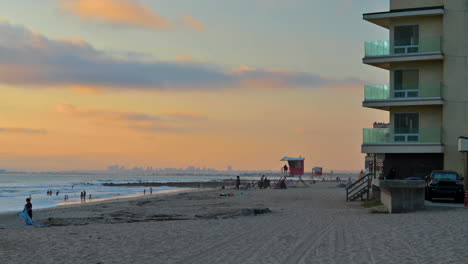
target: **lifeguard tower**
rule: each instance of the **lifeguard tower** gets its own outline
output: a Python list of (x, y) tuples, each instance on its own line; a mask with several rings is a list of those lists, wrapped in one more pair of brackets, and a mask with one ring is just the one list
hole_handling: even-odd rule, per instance
[(304, 174), (304, 161), (305, 159), (301, 157), (297, 158), (285, 157), (280, 161), (286, 161), (288, 162), (289, 170), (289, 174), (286, 172), (284, 176), (285, 178), (289, 176), (290, 177), (298, 176), (301, 182), (306, 186), (308, 186), (304, 180), (303, 181), (302, 177)]

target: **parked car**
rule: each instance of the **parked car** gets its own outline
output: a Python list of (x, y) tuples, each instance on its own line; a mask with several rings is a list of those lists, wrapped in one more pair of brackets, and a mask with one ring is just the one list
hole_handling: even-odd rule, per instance
[(432, 202), (434, 198), (451, 198), (458, 202), (463, 202), (464, 198), (464, 191), (463, 178), (459, 176), (458, 172), (446, 170), (434, 170), (430, 175), (426, 177), (426, 199)]

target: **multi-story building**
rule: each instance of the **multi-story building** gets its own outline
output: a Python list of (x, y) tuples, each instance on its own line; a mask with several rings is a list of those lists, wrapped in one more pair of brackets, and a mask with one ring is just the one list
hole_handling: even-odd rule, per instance
[(468, 0), (390, 0), (390, 10), (385, 12), (363, 14), (363, 19), (389, 30), (389, 40), (365, 42), (365, 55), (363, 63), (389, 71), (389, 83), (381, 85), (369, 85), (365, 87), (365, 98), (362, 106), (389, 112), (390, 127), (386, 128), (364, 129), (363, 153), (384, 157), (384, 173), (392, 168), (397, 170), (400, 178), (409, 177), (423, 177), (435, 169), (451, 169), (463, 174), (465, 163), (463, 154), (458, 152), (457, 141), (460, 136), (468, 136)]

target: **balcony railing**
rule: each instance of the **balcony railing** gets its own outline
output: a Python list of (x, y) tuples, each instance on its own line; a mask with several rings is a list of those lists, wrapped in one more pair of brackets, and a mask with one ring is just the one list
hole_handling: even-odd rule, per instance
[(410, 54), (427, 53), (442, 52), (442, 37), (427, 37), (418, 39), (419, 44), (413, 45), (409, 45), (395, 46), (391, 45), (390, 40), (374, 41), (369, 41), (365, 42), (365, 57), (384, 56), (399, 55)]
[(363, 144), (402, 144), (425, 143), (441, 143), (441, 128), (430, 128), (408, 129), (379, 128), (373, 129), (364, 129), (363, 134)]
[(413, 99), (422, 98), (437, 98), (442, 97), (442, 84), (439, 82), (433, 82), (431, 83), (421, 83), (417, 84), (401, 85), (398, 87), (394, 87), (394, 89), (391, 89), (390, 85), (386, 84), (382, 85), (365, 85), (365, 101), (374, 100), (404, 99), (415, 98)]

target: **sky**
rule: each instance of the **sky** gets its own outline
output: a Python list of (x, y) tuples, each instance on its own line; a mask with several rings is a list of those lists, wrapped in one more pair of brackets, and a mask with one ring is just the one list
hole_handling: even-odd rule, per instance
[(237, 170), (279, 170), (282, 156), (306, 157), (306, 171), (315, 166), (323, 166), (325, 170), (360, 170), (364, 164), (360, 148), (362, 141), (362, 128), (371, 127), (373, 122), (389, 121), (384, 111), (362, 108), (364, 84), (388, 83), (388, 73), (362, 64), (364, 41), (389, 38), (387, 30), (362, 20), (363, 13), (389, 10), (389, 0), (65, 0), (0, 0), (0, 168), (19, 170), (89, 170), (105, 169), (108, 165), (167, 167), (208, 167), (223, 170), (230, 166)]

